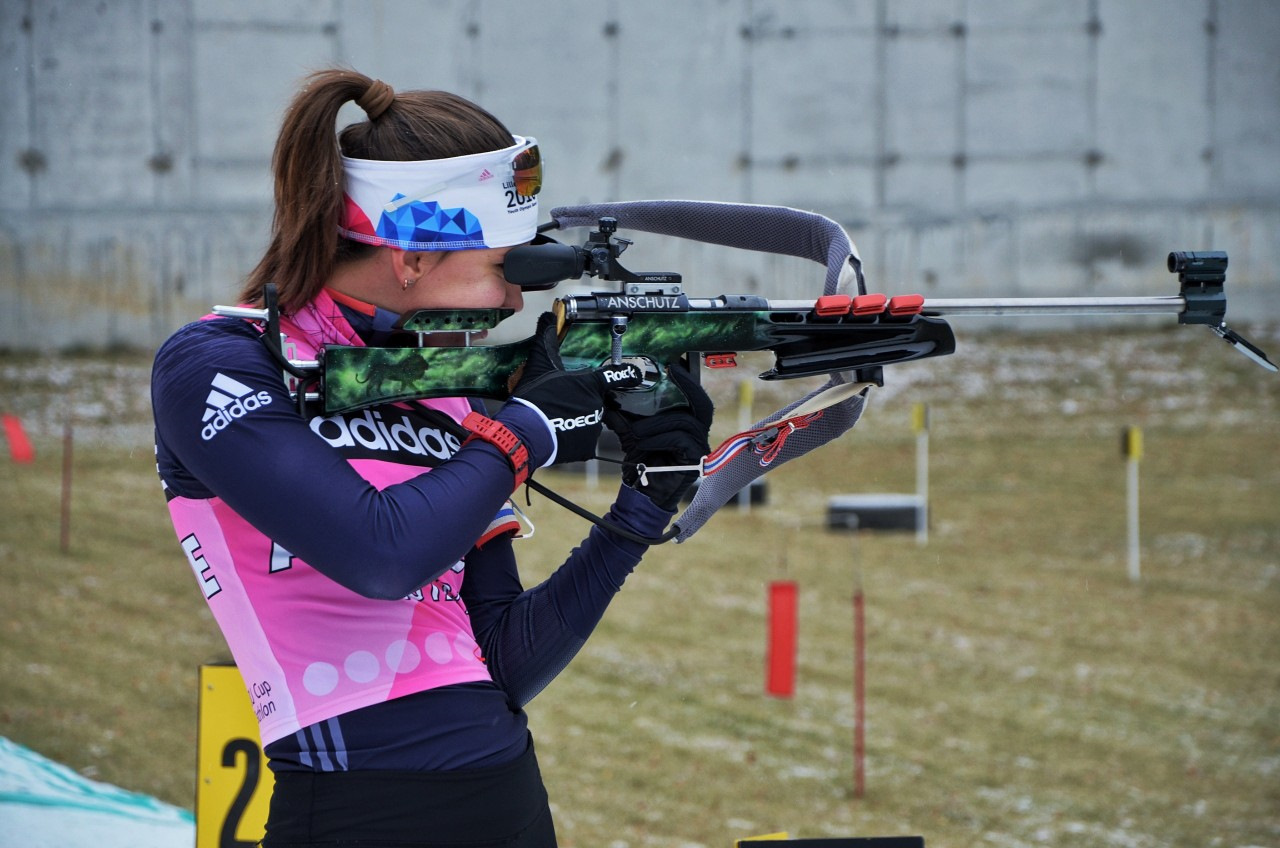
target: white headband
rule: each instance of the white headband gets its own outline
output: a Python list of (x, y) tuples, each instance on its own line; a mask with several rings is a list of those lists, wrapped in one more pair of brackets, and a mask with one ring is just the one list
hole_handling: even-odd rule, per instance
[(339, 233), (360, 242), (416, 251), (492, 248), (523, 244), (535, 238), (537, 223), (537, 198), (517, 193), (512, 163), (517, 155), (536, 147), (536, 139), (513, 136), (515, 144), (502, 150), (435, 160), (391, 161), (342, 158), (345, 174), (345, 208)]

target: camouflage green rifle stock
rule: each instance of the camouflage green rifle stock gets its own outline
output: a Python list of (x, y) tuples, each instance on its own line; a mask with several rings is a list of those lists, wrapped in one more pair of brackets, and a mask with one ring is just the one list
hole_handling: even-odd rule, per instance
[[(856, 315), (850, 311), (853, 298), (835, 296), (808, 302), (772, 302), (758, 296), (732, 295), (700, 299), (656, 289), (640, 294), (598, 293), (560, 298), (553, 303), (561, 334), (560, 353), (567, 369), (578, 369), (625, 361), (639, 366), (646, 379), (641, 387), (617, 393), (624, 410), (647, 415), (685, 402), (664, 371), (667, 364), (687, 355), (700, 355), (709, 368), (735, 365), (734, 353), (772, 350), (775, 366), (761, 375), (762, 379), (783, 379), (865, 369), (954, 352), (955, 342), (950, 326), (944, 320), (915, 313), (892, 314), (887, 300), (874, 314)], [(457, 334), (491, 328), (511, 310), (429, 311), (414, 312), (403, 321), (403, 330), (421, 334), (425, 346), (400, 348), (327, 346), (323, 359), (323, 399), (325, 411), (331, 413), (392, 401), (458, 396), (508, 397), (514, 376), (526, 359), (532, 340), (492, 346), (428, 346), (433, 335), (443, 332), (456, 340)]]

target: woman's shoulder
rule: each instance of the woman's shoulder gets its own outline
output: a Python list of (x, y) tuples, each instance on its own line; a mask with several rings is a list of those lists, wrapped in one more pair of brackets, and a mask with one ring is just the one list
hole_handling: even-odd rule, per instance
[(152, 380), (153, 390), (156, 386), (208, 380), (203, 375), (216, 371), (259, 372), (277, 374), (279, 370), (262, 341), (262, 331), (250, 322), (237, 318), (212, 317), (190, 323), (178, 329), (157, 349), (152, 366)]
[(207, 316), (199, 320), (193, 321), (179, 328), (160, 346), (158, 353), (195, 347), (204, 348), (225, 345), (234, 348), (242, 346), (244, 341), (254, 341), (260, 339), (262, 331), (251, 322), (240, 318), (232, 318), (217, 316)]
[(178, 329), (156, 350), (154, 368), (163, 368), (173, 364), (189, 365), (227, 359), (242, 360), (246, 357), (253, 359), (269, 356), (261, 341), (262, 331), (250, 322), (239, 318), (211, 317), (192, 322)]

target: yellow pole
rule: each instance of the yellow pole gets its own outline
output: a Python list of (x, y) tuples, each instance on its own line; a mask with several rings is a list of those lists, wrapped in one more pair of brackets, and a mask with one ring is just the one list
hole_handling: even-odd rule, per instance
[(915, 403), (912, 412), (912, 428), (916, 435), (916, 491), (921, 505), (917, 513), (917, 528), (916, 539), (919, 546), (928, 542), (929, 482), (929, 417), (927, 404)]
[(1127, 459), (1128, 571), (1129, 579), (1134, 582), (1140, 581), (1139, 491), (1139, 478), (1138, 469), (1143, 450), (1143, 442), (1141, 430), (1137, 427), (1129, 427), (1124, 434), (1124, 452)]

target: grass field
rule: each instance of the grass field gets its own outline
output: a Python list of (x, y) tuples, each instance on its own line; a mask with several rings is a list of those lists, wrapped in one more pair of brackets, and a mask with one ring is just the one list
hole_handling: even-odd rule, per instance
[[(974, 333), (960, 326), (956, 356), (892, 368), (859, 427), (835, 444), (770, 474), (768, 506), (744, 514), (727, 508), (689, 542), (652, 550), (580, 657), (529, 709), (564, 846), (730, 846), (736, 837), (785, 830), (798, 837), (920, 834), (932, 846), (1279, 846), (1280, 828), (1280, 376), (1262, 371), (1198, 328), (1019, 336)], [(0, 733), (89, 775), (190, 808), (195, 788), (196, 667), (228, 657), (170, 529), (154, 471), (147, 422), (145, 357), (46, 359), (0, 356), (0, 412), (19, 414), (37, 446), (34, 465), (0, 462)], [(910, 492), (915, 484), (911, 407), (920, 401), (931, 410), (931, 533), (923, 547), (910, 534), (830, 533), (822, 527), (826, 501), (833, 493)], [(793, 698), (764, 695), (767, 585), (793, 579), (800, 589), (798, 671)], [(535, 499), (536, 535), (522, 545), (526, 583), (547, 574), (586, 530), (580, 519)], [(853, 593), (861, 587), (867, 610), (866, 794), (853, 794)], [(1142, 580), (1127, 578), (1123, 427), (1142, 426)], [(75, 424), (69, 550), (59, 546), (63, 427)], [(601, 510), (610, 489), (590, 490), (577, 476), (547, 474), (543, 481)], [(717, 436), (735, 427), (734, 386), (722, 376), (710, 385), (723, 406)], [(1249, 333), (1273, 355), (1280, 353), (1280, 329), (1254, 327)], [(761, 416), (776, 386), (756, 395)]]

